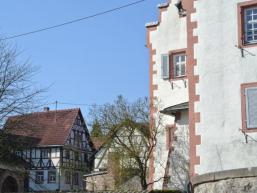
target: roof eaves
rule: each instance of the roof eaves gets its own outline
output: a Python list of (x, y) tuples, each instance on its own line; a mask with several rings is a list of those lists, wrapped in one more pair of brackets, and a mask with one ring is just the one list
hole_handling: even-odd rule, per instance
[(145, 24), (145, 26), (146, 28), (155, 27), (159, 25), (159, 21), (154, 21), (156, 22), (150, 22)]
[(169, 3), (167, 2), (165, 3), (161, 3), (156, 6), (159, 8), (159, 9), (168, 7), (169, 5)]
[(178, 112), (189, 109), (189, 107), (188, 102), (184, 102), (186, 103), (183, 103), (171, 106), (164, 109), (160, 111), (161, 113), (169, 115), (173, 115)]

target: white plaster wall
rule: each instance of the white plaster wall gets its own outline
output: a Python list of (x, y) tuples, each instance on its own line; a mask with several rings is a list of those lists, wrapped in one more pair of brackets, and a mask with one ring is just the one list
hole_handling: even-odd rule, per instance
[(29, 186), (32, 190), (37, 191), (54, 191), (58, 189), (59, 189), (59, 177), (58, 172), (60, 171), (56, 170), (56, 183), (48, 183), (48, 170), (41, 170), (44, 171), (44, 183), (42, 184), (37, 184), (35, 183), (36, 175), (36, 170), (30, 170), (29, 173), (29, 178), (30, 178), (29, 182)]
[(105, 148), (101, 148), (100, 151), (99, 150), (95, 156), (94, 165), (94, 169), (95, 171), (99, 171), (101, 169), (107, 169), (108, 163), (108, 150)]
[[(201, 145), (197, 146), (197, 155), (200, 156), (200, 165), (195, 166), (195, 172), (199, 174), (223, 170), (257, 166), (257, 143), (252, 141), (246, 144), (244, 136), (239, 130), (242, 126), (241, 111), (241, 103), (240, 84), (250, 82), (257, 82), (257, 57), (245, 53), (245, 58), (241, 58), (241, 51), (235, 47), (238, 43), (237, 3), (244, 0), (202, 0), (200, 1), (195, 1), (195, 6), (197, 13), (192, 16), (191, 21), (198, 21), (198, 28), (193, 33), (198, 36), (199, 43), (194, 47), (195, 51), (195, 57), (197, 60), (197, 66), (194, 72), (199, 75), (199, 84), (196, 85), (196, 94), (200, 94), (200, 101), (195, 103), (195, 112), (200, 112), (201, 122), (196, 124), (196, 134), (201, 136)], [(257, 47), (245, 49), (257, 55)], [(256, 133), (250, 133), (252, 137), (257, 139)]]
[[(167, 54), (171, 51), (181, 49), (185, 49), (187, 45), (186, 17), (179, 18), (178, 11), (174, 4), (176, 3), (173, 0), (166, 11), (162, 12), (162, 20), (158, 27), (156, 31), (152, 31), (150, 34), (150, 43), (152, 43), (152, 48), (156, 50), (156, 55), (153, 56), (153, 60), (155, 63), (153, 66), (153, 71), (157, 71), (157, 74), (153, 74), (153, 84), (158, 86), (158, 90), (154, 91), (153, 95), (157, 98), (159, 110), (178, 104), (188, 101), (188, 89), (185, 85), (185, 81), (187, 84), (187, 79), (183, 80), (174, 80), (176, 81), (163, 80), (161, 77), (161, 54)], [(155, 162), (154, 167), (155, 168), (154, 179), (155, 180), (162, 178), (164, 175), (166, 163), (167, 163), (168, 151), (166, 147), (165, 125), (170, 125), (174, 123), (174, 118), (170, 116), (164, 116), (162, 121), (163, 125), (158, 136), (158, 143), (154, 154), (155, 158)], [(152, 185), (154, 189), (162, 189), (163, 179), (162, 179)], [(171, 83), (174, 85), (172, 89)]]
[(173, 136), (177, 139), (175, 141), (173, 138), (173, 144), (172, 142), (173, 150), (170, 158), (171, 162), (169, 170), (170, 179), (169, 181), (168, 188), (171, 189), (187, 190), (187, 186), (189, 181), (189, 139), (188, 114), (188, 110), (185, 110), (181, 112), (181, 118), (176, 123), (176, 128), (177, 128)]

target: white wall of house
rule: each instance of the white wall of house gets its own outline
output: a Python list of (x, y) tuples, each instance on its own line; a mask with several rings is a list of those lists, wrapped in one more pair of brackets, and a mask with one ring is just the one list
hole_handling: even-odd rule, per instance
[[(241, 99), (240, 88), (241, 83), (257, 82), (257, 56), (251, 56), (249, 53), (245, 52), (245, 57), (241, 57), (241, 50), (235, 47), (238, 43), (238, 28), (237, 3), (241, 2), (245, 2), (248, 0), (206, 0), (204, 1), (195, 1), (196, 14), (191, 15), (191, 21), (198, 21), (198, 27), (193, 33), (198, 36), (198, 43), (194, 47), (197, 64), (194, 70), (196, 75), (199, 75), (199, 82), (196, 86), (196, 94), (200, 94), (200, 101), (195, 103), (195, 112), (200, 112), (201, 117), (200, 122), (196, 124), (196, 134), (201, 136), (201, 144), (197, 146), (197, 156), (200, 156), (200, 165), (195, 165), (195, 173), (202, 174), (217, 171), (240, 168), (251, 167), (256, 167), (257, 163), (257, 143), (250, 139), (247, 144), (244, 136), (240, 130), (242, 127)], [(257, 55), (257, 47), (250, 47), (245, 50)], [(257, 139), (257, 133), (247, 133), (253, 138)]]
[[(55, 170), (57, 175), (56, 176), (56, 182), (54, 183), (49, 183), (48, 180), (48, 170), (30, 170), (29, 173), (29, 179), (30, 177), (29, 183), (29, 187), (34, 191), (52, 191), (59, 190), (60, 186), (59, 188), (59, 170), (57, 169)], [(38, 171), (43, 171), (44, 173), (44, 182), (40, 184), (35, 183), (36, 176), (36, 172)]]
[[(161, 11), (161, 21), (158, 26), (156, 30), (150, 32), (150, 42), (152, 45), (152, 49), (156, 50), (156, 54), (153, 56), (153, 60), (155, 63), (152, 70), (158, 73), (150, 75), (153, 79), (153, 85), (158, 85), (158, 89), (153, 91), (153, 97), (156, 97), (158, 102), (157, 106), (159, 110), (181, 103), (188, 102), (188, 92), (187, 83), (187, 79), (173, 80), (163, 80), (161, 74), (161, 54), (169, 54), (169, 52), (180, 49), (186, 49), (187, 47), (186, 17), (179, 17), (178, 10), (175, 6), (176, 1), (172, 1), (170, 5), (168, 6), (167, 11)], [(154, 153), (155, 159), (154, 167), (155, 169), (154, 176), (154, 180), (161, 179), (153, 185), (153, 189), (162, 189), (163, 181), (162, 177), (164, 176), (165, 170), (165, 166), (167, 162), (168, 150), (166, 147), (166, 130), (165, 126), (174, 124), (174, 117), (170, 116), (163, 116), (162, 119), (163, 127), (160, 128), (160, 132), (158, 136), (158, 143)]]
[(109, 147), (105, 148), (103, 147), (96, 153), (94, 163), (94, 171), (107, 170), (108, 164), (108, 154), (109, 150), (107, 148)]

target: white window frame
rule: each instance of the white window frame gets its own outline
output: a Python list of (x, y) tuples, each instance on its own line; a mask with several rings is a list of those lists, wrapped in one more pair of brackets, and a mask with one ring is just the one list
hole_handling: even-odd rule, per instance
[[(186, 75), (186, 57), (185, 53), (176, 53), (178, 54), (174, 54), (173, 57), (173, 70), (174, 68), (173, 74), (174, 78), (176, 78), (185, 77)], [(185, 60), (183, 61), (182, 62), (180, 58), (178, 63), (176, 60), (176, 57), (181, 57), (184, 56)], [(184, 65), (184, 73), (183, 75), (181, 71), (182, 67), (180, 66)], [(179, 69), (179, 73), (177, 76), (177, 66)]]
[[(255, 5), (256, 6), (252, 6), (248, 8), (245, 8), (244, 10), (244, 40), (245, 44), (253, 44), (257, 43), (257, 6)], [(250, 37), (253, 39), (251, 40), (247, 39)], [(249, 11), (253, 12), (250, 14), (248, 14)], [(251, 17), (251, 20), (248, 19)], [(251, 27), (251, 28), (249, 27), (250, 25)]]

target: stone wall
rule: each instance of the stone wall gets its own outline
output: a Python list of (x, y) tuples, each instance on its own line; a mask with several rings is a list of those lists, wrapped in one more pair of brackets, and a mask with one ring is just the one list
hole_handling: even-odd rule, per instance
[(197, 193), (226, 193), (230, 192), (237, 193), (256, 193), (257, 191), (257, 177), (251, 177), (249, 178), (240, 178), (232, 179), (222, 180), (215, 182), (211, 182), (203, 184), (200, 185), (195, 188), (194, 192)]
[[(99, 175), (88, 177), (86, 179), (86, 190), (89, 191), (113, 191), (116, 189), (114, 176), (112, 174), (108, 173), (106, 174)], [(120, 186), (118, 189), (121, 189), (125, 191), (138, 191), (142, 190), (142, 188), (140, 182), (140, 178), (136, 176), (135, 176)]]
[(24, 175), (17, 172), (7, 171), (9, 170), (0, 169), (0, 193), (8, 191), (9, 192), (23, 192), (24, 190)]
[(91, 191), (97, 191), (110, 190), (114, 190), (115, 186), (115, 181), (113, 175), (109, 174), (102, 174), (104, 175), (100, 175), (88, 177), (86, 179), (86, 190)]
[(225, 171), (206, 174), (197, 176), (192, 179), (192, 183), (194, 188), (194, 193), (233, 193), (256, 193), (257, 191), (257, 168), (243, 168), (245, 169), (229, 170)]

